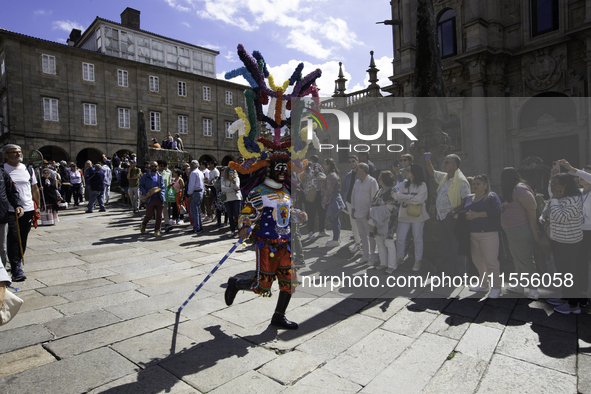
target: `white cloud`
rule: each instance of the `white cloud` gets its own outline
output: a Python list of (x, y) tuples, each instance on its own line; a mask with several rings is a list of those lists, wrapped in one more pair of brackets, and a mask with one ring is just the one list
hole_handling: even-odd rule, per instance
[(205, 44), (196, 44), (202, 47), (218, 51), (222, 48), (219, 46), (207, 43)]
[(258, 29), (257, 24), (252, 24), (242, 17), (235, 17), (234, 15), (238, 13), (239, 9), (238, 5), (242, 3), (235, 0), (218, 0), (220, 1), (205, 0), (204, 9), (197, 11), (197, 15), (203, 18), (215, 20), (220, 20), (231, 25), (236, 26), (245, 31), (253, 31)]
[(62, 38), (59, 38), (55, 41), (65, 44), (67, 43), (67, 40)]
[(34, 13), (36, 15), (51, 15), (53, 11), (49, 10), (50, 11), (44, 10), (35, 10)]
[(187, 22), (182, 22), (181, 24), (184, 26), (188, 27), (186, 28), (191, 28), (191, 25)]
[(320, 59), (325, 59), (331, 54), (331, 50), (323, 48), (321, 42), (317, 39), (308, 34), (298, 30), (292, 30), (289, 34), (288, 38), (285, 42), (285, 47), (295, 49)]
[(183, 12), (187, 12), (191, 11), (191, 9), (187, 7), (183, 6), (179, 4), (174, 0), (165, 0), (168, 5), (177, 10)]
[(53, 30), (60, 29), (65, 31), (69, 33), (73, 29), (78, 29), (82, 31), (84, 31), (84, 27), (80, 24), (76, 22), (72, 22), (68, 20), (69, 21), (54, 21), (53, 24)]
[(224, 57), (227, 61), (232, 62), (236, 62), (238, 61), (237, 56), (233, 51), (227, 51), (227, 53)]
[(332, 17), (329, 17), (329, 21), (324, 24), (318, 29), (320, 33), (324, 35), (328, 39), (339, 44), (346, 49), (350, 49), (353, 44), (363, 44), (357, 41), (355, 33), (349, 30), (346, 21), (340, 19), (336, 19)]

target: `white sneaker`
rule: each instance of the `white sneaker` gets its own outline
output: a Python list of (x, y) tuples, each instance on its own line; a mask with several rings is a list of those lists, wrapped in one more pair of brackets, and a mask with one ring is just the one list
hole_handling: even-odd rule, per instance
[(527, 298), (533, 300), (538, 300), (539, 296), (538, 290), (534, 289), (529, 289), (528, 293)]
[(176, 224), (175, 220), (173, 219), (172, 218), (169, 222), (169, 226), (170, 224), (171, 226)]
[(321, 231), (318, 235), (318, 237), (329, 237), (330, 235), (324, 231), (322, 233)]
[(335, 240), (329, 240), (325, 245), (325, 247), (327, 247), (331, 248), (340, 246), (340, 242)]
[(388, 274), (392, 274), (397, 268), (398, 267), (390, 267), (388, 268), (387, 268), (385, 272)]
[(312, 240), (318, 237), (319, 236), (315, 233), (311, 233), (308, 235), (308, 239), (311, 240)]
[(363, 257), (362, 257), (356, 261), (358, 262), (356, 263), (361, 264), (365, 264), (369, 262), (369, 258)]
[(519, 294), (523, 294), (524, 292), (524, 288), (520, 286), (512, 286), (506, 289), (508, 290), (506, 291)]
[(487, 298), (496, 299), (501, 295), (501, 289), (491, 289), (487, 296)]
[(360, 250), (361, 250), (361, 245), (357, 244), (353, 244), (355, 245), (350, 249), (350, 252), (354, 254)]
[(580, 314), (581, 310), (578, 305), (574, 307), (572, 307), (567, 303), (563, 304), (555, 307), (554, 310), (562, 314), (569, 314), (571, 313), (576, 314)]
[(420, 270), (421, 266), (421, 262), (419, 259), (417, 262), (416, 260), (413, 266), (412, 271), (416, 271), (415, 272)]
[(177, 225), (184, 225), (184, 221), (179, 219), (178, 221), (177, 219)]

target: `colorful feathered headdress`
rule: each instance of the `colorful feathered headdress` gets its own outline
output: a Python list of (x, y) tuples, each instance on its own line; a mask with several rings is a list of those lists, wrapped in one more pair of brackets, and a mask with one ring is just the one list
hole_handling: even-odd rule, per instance
[[(291, 100), (312, 95), (315, 105), (319, 105), (318, 91), (314, 83), (321, 75), (321, 70), (317, 69), (304, 77), (302, 74), (303, 62), (298, 65), (289, 79), (279, 86), (275, 85), (274, 77), (269, 73), (263, 57), (258, 51), (254, 51), (251, 56), (246, 51), (243, 45), (239, 43), (237, 53), (244, 66), (226, 73), (224, 78), (231, 79), (241, 75), (247, 80), (252, 89), (244, 92), (246, 101), (247, 115), (240, 107), (236, 108), (239, 119), (231, 125), (228, 131), (233, 134), (238, 131), (238, 147), (245, 161), (242, 165), (234, 162), (229, 163), (231, 168), (241, 173), (246, 174), (254, 172), (269, 165), (273, 161), (288, 161), (291, 171), (301, 172), (304, 166), (303, 160), (307, 151), (309, 140), (318, 138), (308, 138), (308, 128), (300, 129), (301, 118), (304, 111), (304, 100)], [(274, 131), (273, 141), (258, 136), (258, 122), (266, 122)], [(287, 126), (291, 131), (291, 140), (281, 142), (281, 129)], [(263, 113), (263, 105), (268, 105), (268, 114)], [(287, 94), (288, 86), (293, 86), (291, 93)], [(290, 110), (290, 116), (285, 115)]]

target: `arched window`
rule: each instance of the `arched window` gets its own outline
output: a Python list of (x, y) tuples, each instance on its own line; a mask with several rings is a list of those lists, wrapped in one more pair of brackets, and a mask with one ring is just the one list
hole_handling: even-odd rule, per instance
[(558, 0), (530, 0), (531, 35), (533, 37), (556, 30), (559, 28), (558, 10)]
[(437, 25), (438, 40), (442, 58), (446, 58), (455, 55), (457, 50), (456, 47), (456, 36), (455, 29), (456, 31), (455, 19), (456, 15), (454, 9), (446, 9), (440, 16)]

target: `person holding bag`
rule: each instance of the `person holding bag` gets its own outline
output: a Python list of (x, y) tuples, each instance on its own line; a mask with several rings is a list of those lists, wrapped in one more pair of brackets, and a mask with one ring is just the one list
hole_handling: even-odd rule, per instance
[[(389, 171), (382, 171), (378, 178), (379, 189), (372, 200), (369, 214), (372, 226), (375, 226), (375, 235), (374, 237), (378, 252), (379, 264), (376, 268), (379, 269), (386, 268), (386, 273), (390, 274), (397, 269), (396, 256), (396, 247), (394, 239), (394, 235), (396, 228), (398, 212), (396, 202), (397, 198), (394, 186), (395, 176)], [(370, 263), (370, 268), (374, 268)]]
[(341, 185), (341, 181), (338, 168), (333, 158), (326, 158), (325, 162), (328, 174), (324, 183), (324, 193), (322, 201), (322, 208), (326, 211), (332, 227), (333, 233), (333, 239), (329, 241), (325, 244), (325, 247), (336, 247), (340, 246), (340, 236), (341, 224), (339, 218), (339, 212), (347, 207), (346, 206), (343, 201), (340, 193)]
[[(312, 240), (318, 237), (330, 236), (325, 231), (326, 210), (322, 208), (321, 201), (322, 203), (321, 183), (326, 181), (326, 175), (323, 168), (318, 161), (318, 156), (314, 155), (310, 159), (311, 163), (306, 167), (305, 171), (301, 174), (300, 178), (302, 182), (302, 187), (306, 195), (305, 207), (308, 214), (308, 239)], [(316, 218), (318, 216), (318, 233), (315, 232)]]
[(423, 233), (424, 223), (430, 218), (426, 210), (427, 190), (424, 173), (420, 166), (413, 164), (406, 173), (406, 180), (397, 193), (398, 200), (401, 205), (399, 210), (396, 247), (397, 245), (397, 264), (403, 261), (405, 253), (405, 242), (407, 237), (408, 231), (412, 228), (415, 252), (415, 261), (412, 270), (416, 272), (420, 270), (423, 251)]

